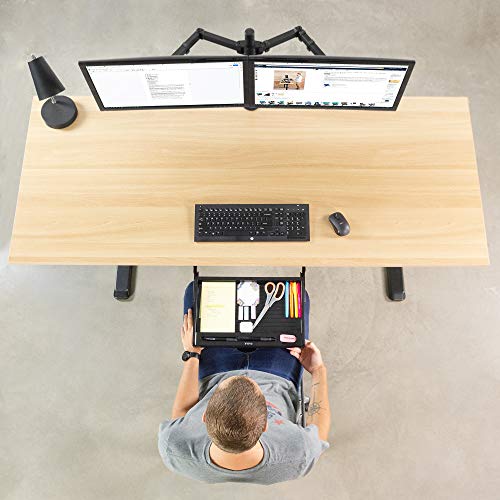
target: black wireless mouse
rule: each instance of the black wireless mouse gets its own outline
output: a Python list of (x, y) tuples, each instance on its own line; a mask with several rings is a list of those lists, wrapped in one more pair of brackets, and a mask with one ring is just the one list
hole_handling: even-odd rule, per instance
[(338, 212), (334, 212), (329, 216), (329, 220), (336, 234), (340, 236), (347, 236), (350, 232), (350, 227), (348, 222), (342, 213)]

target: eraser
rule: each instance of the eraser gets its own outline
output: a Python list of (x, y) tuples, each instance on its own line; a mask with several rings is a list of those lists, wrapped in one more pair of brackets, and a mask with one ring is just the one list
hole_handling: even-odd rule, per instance
[(239, 328), (241, 333), (252, 333), (253, 331), (253, 323), (249, 321), (239, 323)]
[(285, 334), (281, 334), (280, 337), (280, 341), (284, 343), (292, 343), (296, 341), (296, 337), (295, 335)]

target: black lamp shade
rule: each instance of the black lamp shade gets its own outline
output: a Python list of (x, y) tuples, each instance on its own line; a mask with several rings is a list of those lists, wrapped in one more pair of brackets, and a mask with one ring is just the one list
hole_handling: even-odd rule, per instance
[(28, 64), (39, 100), (43, 100), (56, 95), (65, 90), (65, 88), (48, 64), (44, 57), (38, 57), (28, 62)]

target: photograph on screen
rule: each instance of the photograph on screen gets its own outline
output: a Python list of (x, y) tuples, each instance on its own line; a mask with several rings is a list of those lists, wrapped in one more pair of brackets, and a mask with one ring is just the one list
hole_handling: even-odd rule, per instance
[(279, 71), (275, 70), (274, 73), (274, 90), (304, 90), (306, 73), (305, 71)]

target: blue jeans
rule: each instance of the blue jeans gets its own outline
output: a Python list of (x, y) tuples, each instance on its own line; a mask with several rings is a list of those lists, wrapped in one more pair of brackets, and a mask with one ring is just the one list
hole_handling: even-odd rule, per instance
[[(293, 382), (298, 389), (303, 371), (302, 365), (296, 358), (290, 355), (289, 351), (284, 348), (258, 348), (251, 352), (243, 352), (233, 347), (205, 347), (202, 351), (200, 356), (199, 379), (218, 373), (236, 370), (245, 369), (262, 371), (277, 375)], [(184, 314), (187, 314), (189, 308), (193, 308), (194, 302), (193, 281), (186, 288), (184, 296)], [(305, 338), (309, 339), (309, 314), (310, 304), (309, 297), (306, 290), (304, 309)]]

